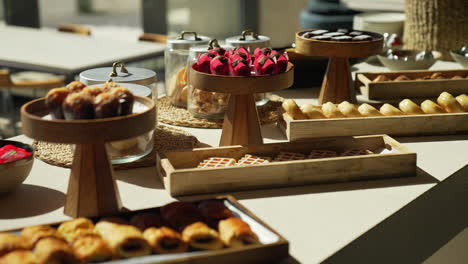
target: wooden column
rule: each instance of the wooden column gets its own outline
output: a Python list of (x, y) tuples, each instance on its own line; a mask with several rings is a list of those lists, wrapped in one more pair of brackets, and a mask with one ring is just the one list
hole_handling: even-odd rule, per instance
[(319, 104), (323, 104), (329, 102), (338, 104), (344, 101), (347, 101), (351, 103), (357, 103), (355, 92), (351, 75), (350, 66), (348, 58), (344, 58), (330, 57), (328, 64), (326, 73), (323, 80), (321, 89), (319, 97)]

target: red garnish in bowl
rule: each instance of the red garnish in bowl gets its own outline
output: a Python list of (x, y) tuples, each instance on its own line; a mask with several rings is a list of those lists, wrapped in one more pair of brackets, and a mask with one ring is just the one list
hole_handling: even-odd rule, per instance
[(13, 145), (6, 145), (0, 148), (0, 164), (8, 163), (16, 161), (30, 156), (32, 154), (26, 150), (22, 148), (17, 147)]

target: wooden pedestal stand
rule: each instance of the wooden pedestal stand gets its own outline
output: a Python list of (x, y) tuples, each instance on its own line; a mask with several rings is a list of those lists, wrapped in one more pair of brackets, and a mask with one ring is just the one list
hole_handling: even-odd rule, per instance
[(32, 101), (24, 105), (21, 110), (23, 133), (28, 136), (37, 140), (60, 143), (76, 144), (64, 211), (68, 215), (72, 217), (86, 217), (115, 214), (122, 208), (119, 193), (113, 173), (111, 164), (105, 148), (105, 142), (125, 139), (138, 136), (154, 129), (156, 116), (154, 103), (151, 99), (144, 97), (136, 97), (136, 102), (146, 105), (148, 109), (142, 112), (120, 117), (89, 120), (48, 120), (42, 117), (48, 114), (43, 98)]
[(191, 85), (197, 89), (211, 92), (226, 93), (230, 94), (229, 103), (224, 118), (220, 146), (241, 145), (262, 144), (263, 143), (257, 109), (255, 105), (253, 94), (270, 92), (287, 88), (293, 85), (293, 64), (289, 63), (286, 72), (274, 75), (244, 77), (240, 76), (224, 76), (208, 74), (196, 71), (192, 66), (189, 73)]
[(340, 103), (343, 101), (348, 101), (352, 103), (356, 103), (356, 99), (349, 62), (349, 58), (360, 58), (372, 56), (381, 52), (383, 45), (383, 36), (377, 33), (360, 31), (375, 38), (370, 41), (352, 41), (348, 42), (338, 41), (324, 41), (305, 38), (301, 37), (304, 32), (312, 30), (301, 31), (296, 33), (296, 52), (304, 55), (311, 56), (330, 57), (326, 73), (322, 85), (319, 98), (319, 105), (327, 102)]

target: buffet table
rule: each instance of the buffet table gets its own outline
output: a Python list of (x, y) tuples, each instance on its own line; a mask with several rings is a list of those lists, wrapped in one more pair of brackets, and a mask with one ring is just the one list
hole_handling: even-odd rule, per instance
[[(432, 223), (424, 215), (437, 205), (444, 206), (444, 202), (436, 203), (433, 199), (440, 199), (440, 193), (447, 195), (447, 210), (456, 206), (460, 198), (465, 196), (463, 192), (452, 194), (450, 186), (451, 175), (462, 181), (468, 175), (468, 135), (407, 138), (396, 138), (417, 153), (418, 174), (413, 177), (373, 181), (367, 181), (238, 192), (231, 194), (244, 205), (290, 241), (290, 258), (288, 263), (314, 263), (325, 261), (336, 263), (354, 262), (367, 263), (378, 260), (382, 263), (395, 263), (410, 259), (423, 261), (443, 245), (430, 242), (435, 239), (430, 228), (422, 237), (418, 230), (418, 223)], [(17, 191), (0, 198), (0, 229), (2, 230), (69, 219), (62, 212), (69, 175), (69, 170), (49, 165), (37, 159), (31, 174)], [(164, 189), (155, 167), (129, 170), (121, 170), (116, 172), (123, 205), (130, 210), (159, 206), (173, 200)], [(217, 147), (222, 130), (217, 129), (204, 129), (184, 128), (198, 138), (200, 142)], [(295, 98), (299, 104), (316, 101), (318, 89), (303, 89), (301, 90), (287, 90), (277, 93), (286, 98)], [(262, 127), (262, 132), (266, 143), (282, 141), (287, 139), (273, 123)], [(441, 220), (435, 224), (439, 235), (445, 232), (450, 236), (446, 241), (459, 233), (451, 230), (453, 218), (440, 216)], [(454, 67), (454, 63), (438, 63), (435, 68)], [(14, 140), (33, 142), (28, 137), (18, 136)], [(413, 240), (401, 242), (402, 234)], [(357, 65), (358, 70), (369, 67), (367, 64)], [(180, 199), (200, 198), (191, 196)], [(437, 187), (450, 185), (446, 188), (437, 188)], [(428, 199), (420, 201), (420, 196)]]

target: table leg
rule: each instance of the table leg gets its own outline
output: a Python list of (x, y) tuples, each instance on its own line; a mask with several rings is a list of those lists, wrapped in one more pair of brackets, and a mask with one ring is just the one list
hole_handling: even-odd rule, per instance
[(348, 58), (335, 58), (331, 57), (329, 60), (326, 73), (324, 77), (319, 97), (319, 103), (320, 105), (327, 102), (331, 102), (337, 104), (346, 101), (353, 103), (357, 103), (355, 92), (351, 75), (350, 66)]
[(263, 144), (263, 139), (261, 133), (259, 118), (254, 98), (252, 94), (246, 95), (231, 95), (229, 101), (227, 109), (225, 114), (221, 138), (220, 142), (220, 146), (241, 145)]
[(116, 182), (113, 175), (113, 170), (103, 142), (96, 144), (80, 144), (76, 145), (66, 200), (64, 212), (68, 215), (74, 217), (85, 217), (107, 215), (113, 214), (119, 212), (122, 208), (119, 194)]

